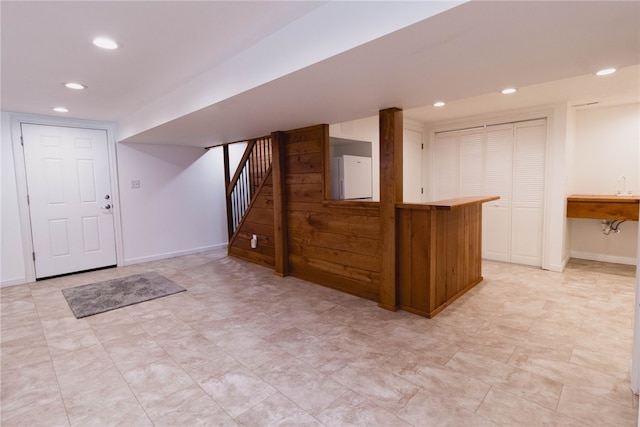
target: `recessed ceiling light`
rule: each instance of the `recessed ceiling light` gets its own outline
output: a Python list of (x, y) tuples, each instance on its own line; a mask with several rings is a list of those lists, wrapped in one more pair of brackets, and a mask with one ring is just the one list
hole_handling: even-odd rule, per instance
[(612, 74), (616, 72), (616, 69), (614, 68), (606, 68), (608, 69), (603, 69), (598, 71), (596, 74), (598, 76), (604, 76)]
[(64, 86), (70, 89), (78, 90), (82, 90), (87, 88), (87, 86), (79, 83), (73, 82), (68, 82), (64, 83)]
[(512, 94), (516, 92), (517, 90), (514, 88), (506, 88), (501, 91), (502, 94)]
[(66, 113), (70, 111), (67, 108), (63, 107), (54, 107), (53, 110), (57, 112), (64, 113)]
[(117, 43), (113, 40), (105, 37), (98, 37), (93, 40), (93, 44), (98, 47), (111, 50), (116, 49), (119, 47)]
[(438, 101), (433, 104), (434, 107), (442, 107), (446, 105), (446, 103), (441, 101)]

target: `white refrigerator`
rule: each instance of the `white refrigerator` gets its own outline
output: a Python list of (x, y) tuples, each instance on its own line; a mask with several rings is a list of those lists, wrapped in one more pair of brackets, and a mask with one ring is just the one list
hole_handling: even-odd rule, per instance
[(348, 155), (331, 158), (331, 186), (333, 199), (370, 199), (372, 196), (372, 165), (371, 158), (367, 157)]

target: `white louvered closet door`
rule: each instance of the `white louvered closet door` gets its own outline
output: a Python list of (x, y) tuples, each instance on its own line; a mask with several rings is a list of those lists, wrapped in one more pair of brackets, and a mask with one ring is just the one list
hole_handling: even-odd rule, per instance
[(434, 158), (437, 160), (434, 165), (434, 179), (433, 194), (434, 200), (443, 200), (458, 197), (458, 132), (448, 132), (444, 133), (436, 134), (434, 142)]
[(476, 196), (483, 196), (483, 141), (484, 129), (471, 130), (461, 131), (459, 137), (459, 197)]
[(513, 124), (490, 126), (486, 128), (484, 195), (497, 196), (501, 199), (483, 205), (482, 256), (487, 259), (509, 262), (511, 261), (511, 223), (513, 163)]
[(434, 140), (433, 200), (470, 196), (500, 196), (499, 200), (483, 204), (482, 255), (484, 259), (539, 266), (542, 262), (542, 251), (546, 132), (546, 119), (489, 126), (483, 128), (437, 133)]
[(545, 159), (546, 120), (536, 120), (514, 124), (514, 167), (512, 213), (511, 261), (515, 263), (540, 266), (542, 259), (542, 236), (544, 193)]

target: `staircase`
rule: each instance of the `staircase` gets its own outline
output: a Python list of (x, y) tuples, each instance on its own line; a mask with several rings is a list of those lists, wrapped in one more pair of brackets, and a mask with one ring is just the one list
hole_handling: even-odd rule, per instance
[[(227, 203), (227, 210), (228, 230), (230, 242), (238, 229), (259, 188), (270, 173), (272, 160), (271, 140), (271, 136), (265, 136), (247, 141), (247, 146), (237, 169), (232, 179), (228, 180), (226, 193)], [(229, 177), (229, 159), (227, 146), (225, 146), (224, 155), (226, 176)]]

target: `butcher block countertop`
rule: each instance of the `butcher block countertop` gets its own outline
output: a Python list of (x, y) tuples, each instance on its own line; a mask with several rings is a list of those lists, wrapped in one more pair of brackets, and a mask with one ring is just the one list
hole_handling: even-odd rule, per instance
[(640, 196), (634, 195), (627, 196), (605, 195), (572, 195), (567, 198), (567, 217), (572, 218), (589, 218), (593, 219), (626, 220), (638, 221), (640, 204)]

